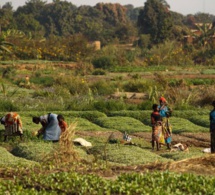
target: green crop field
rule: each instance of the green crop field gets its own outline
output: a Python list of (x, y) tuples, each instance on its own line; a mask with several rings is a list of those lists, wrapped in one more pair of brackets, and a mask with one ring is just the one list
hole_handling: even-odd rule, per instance
[[(181, 75), (185, 74), (182, 69), (173, 66), (167, 75), (165, 66), (160, 67), (158, 80), (154, 79), (156, 68), (150, 67), (135, 68), (138, 72), (117, 72), (123, 67), (117, 69), (102, 76), (91, 75), (75, 76), (69, 71), (62, 70), (55, 65), (55, 69), (47, 62), (43, 68), (31, 69), (34, 64), (29, 63), (24, 70), (17, 65), (15, 77), (2, 78), (0, 90), (0, 115), (2, 116), (9, 111), (16, 111), (20, 114), (23, 124), (24, 135), (22, 140), (18, 137), (9, 137), (8, 142), (3, 142), (4, 127), (1, 126), (0, 148), (2, 155), (0, 162), (0, 173), (2, 181), (0, 185), (0, 194), (7, 192), (11, 194), (207, 194), (214, 194), (214, 155), (203, 153), (202, 150), (210, 147), (209, 122), (209, 114), (211, 107), (208, 102), (213, 99), (206, 90), (213, 90), (211, 80), (195, 79), (191, 78), (181, 81)], [(170, 121), (172, 128), (172, 144), (181, 143), (188, 146), (189, 151), (169, 151), (164, 144), (159, 151), (152, 151), (151, 144), (151, 107), (165, 88), (165, 95), (168, 99), (173, 111)], [(32, 117), (46, 114), (50, 112), (63, 115), (69, 125), (74, 126), (72, 136), (65, 142), (51, 143), (35, 136), (35, 132), (41, 128), (32, 122)], [(85, 147), (72, 143), (75, 138), (82, 138), (91, 143), (92, 147)], [(31, 83), (30, 87), (25, 85), (23, 75), (30, 75)], [(131, 143), (125, 143), (122, 136), (125, 131), (131, 138)], [(190, 72), (198, 75), (198, 67), (191, 68)], [(212, 72), (200, 67), (206, 76)], [(206, 85), (204, 93), (201, 85)], [(68, 148), (64, 143), (71, 144)], [(64, 75), (59, 77), (59, 72)], [(167, 84), (161, 85), (162, 81)], [(131, 91), (125, 93), (126, 89)], [(129, 95), (135, 97), (130, 99)], [(112, 135), (113, 140), (109, 141)], [(184, 85), (188, 86), (184, 89)], [(139, 94), (143, 99), (139, 98)]]
[[(208, 158), (208, 155), (202, 152), (203, 147), (199, 146), (191, 146), (188, 152), (177, 151), (172, 153), (163, 146), (159, 152), (151, 151), (151, 143), (144, 134), (150, 135), (149, 115), (150, 111), (126, 111), (109, 113), (107, 117), (105, 113), (76, 111), (70, 111), (62, 112), (65, 116), (67, 123), (76, 125), (75, 134), (73, 139), (81, 137), (92, 143), (92, 147), (88, 148), (81, 146), (74, 146), (73, 149), (78, 156), (79, 160), (68, 163), (66, 161), (59, 164), (49, 159), (55, 151), (60, 149), (60, 143), (55, 143), (45, 142), (41, 139), (36, 138), (32, 133), (40, 128), (31, 122), (31, 117), (36, 115), (45, 114), (42, 112), (20, 112), (20, 113), (22, 118), (24, 130), (24, 140), (20, 142), (19, 137), (11, 137), (8, 142), (1, 142), (2, 159), (0, 160), (1, 168), (8, 171), (1, 173), (2, 178), (12, 175), (16, 176), (13, 184), (9, 181), (5, 180), (1, 185), (1, 191), (8, 190), (12, 193), (17, 194), (21, 193), (24, 194), (53, 194), (62, 193), (68, 194), (72, 193), (85, 194), (89, 193), (92, 194), (158, 194), (183, 194), (196, 193), (203, 194), (207, 191), (213, 193), (214, 179), (206, 175), (200, 176), (188, 170), (183, 173), (177, 173), (177, 169), (159, 168), (159, 164), (166, 165), (188, 159), (193, 159), (194, 163), (198, 158)], [(193, 134), (208, 134), (208, 125), (203, 122), (207, 117), (205, 109), (204, 114), (200, 115), (197, 113), (191, 117), (186, 119), (178, 116), (183, 116), (183, 111), (179, 111), (170, 119), (173, 129), (173, 135), (181, 135), (188, 133)], [(132, 139), (132, 144), (126, 145), (121, 143), (123, 132), (128, 132)], [(109, 143), (108, 139), (111, 133), (116, 134), (117, 143)], [(143, 166), (147, 167), (154, 166), (152, 170), (145, 168), (141, 171), (136, 171), (135, 166)], [(161, 186), (170, 186), (163, 189), (158, 186), (159, 182)], [(183, 178), (183, 183), (175, 184)], [(105, 179), (110, 177), (115, 178), (114, 180)], [(87, 182), (87, 185), (81, 185)], [(201, 187), (204, 182), (204, 188)], [(56, 153), (54, 158), (57, 158)]]

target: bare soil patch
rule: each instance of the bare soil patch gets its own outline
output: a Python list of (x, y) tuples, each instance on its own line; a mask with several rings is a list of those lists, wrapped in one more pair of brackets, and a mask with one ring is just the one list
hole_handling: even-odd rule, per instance
[[(172, 144), (180, 143), (188, 145), (190, 147), (196, 147), (209, 148), (210, 146), (210, 134), (208, 133), (183, 133), (179, 134), (173, 134), (172, 137)], [(78, 131), (80, 132), (76, 132), (76, 135), (82, 136), (84, 138), (88, 137), (105, 138), (109, 139), (108, 138), (111, 134), (113, 131)], [(141, 138), (145, 141), (146, 141), (150, 143), (151, 139), (151, 133), (149, 132), (137, 132), (139, 133), (135, 133), (131, 134), (131, 137), (136, 137)], [(121, 132), (115, 131), (114, 130), (114, 135), (116, 138), (121, 139), (123, 134)]]

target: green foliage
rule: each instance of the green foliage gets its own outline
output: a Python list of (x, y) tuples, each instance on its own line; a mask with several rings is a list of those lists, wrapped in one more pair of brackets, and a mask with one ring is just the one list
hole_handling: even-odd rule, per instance
[(209, 128), (209, 112), (211, 111), (207, 110), (203, 110), (199, 111), (195, 110), (196, 111), (192, 110), (188, 110), (182, 111), (176, 110), (173, 112), (173, 116), (177, 117), (177, 118), (179, 117), (190, 120), (193, 123), (200, 126), (204, 127)]
[[(133, 118), (127, 117), (122, 117), (117, 116), (113, 117), (105, 117), (99, 118), (94, 122), (100, 126), (110, 129), (113, 129), (118, 130), (122, 132), (132, 133), (137, 132), (147, 132), (151, 131), (151, 127), (145, 125), (141, 122), (140, 121)], [(118, 124), (120, 123), (121, 125), (119, 126)]]
[(133, 118), (140, 121), (144, 124), (147, 125), (151, 125), (151, 120), (149, 123), (148, 121), (150, 120), (150, 116), (152, 111), (148, 110), (140, 111), (133, 111), (123, 110), (121, 111), (115, 111), (109, 112), (108, 116), (116, 116), (114, 117), (119, 116)]
[(106, 71), (102, 69), (98, 69), (100, 68), (96, 69), (92, 72), (92, 75), (106, 75)]
[(108, 101), (101, 100), (97, 100), (99, 101), (95, 101), (93, 104), (93, 107), (97, 110), (105, 113), (109, 113), (111, 111), (125, 110), (126, 108), (126, 103), (122, 102), (124, 101), (118, 100), (106, 100)]
[(164, 158), (163, 158), (156, 154), (149, 151), (150, 150), (143, 149), (139, 147), (135, 146), (124, 145), (118, 144), (108, 144), (104, 146), (97, 146), (90, 149), (90, 153), (94, 154), (95, 152), (98, 156), (99, 153), (103, 159), (108, 161), (122, 164), (126, 165), (143, 164), (144, 164), (157, 161), (161, 162), (165, 162), (168, 160)]
[(50, 86), (52, 86), (54, 82), (54, 78), (53, 77), (45, 76), (44, 77), (36, 75), (38, 76), (36, 77), (32, 77), (31, 79), (31, 83), (39, 85)]
[(195, 158), (204, 156), (204, 153), (200, 150), (202, 149), (200, 149), (189, 147), (189, 152), (185, 152), (187, 153), (179, 151), (173, 152), (164, 153), (160, 155), (161, 157), (169, 159), (173, 159), (175, 161), (179, 161), (185, 159), (191, 158)]
[(148, 65), (161, 65), (163, 64), (171, 66), (174, 65), (186, 66), (187, 65), (193, 65), (192, 56), (188, 55), (182, 48), (181, 44), (175, 41), (165, 41), (159, 44), (151, 46), (153, 47), (148, 51), (147, 52), (146, 58), (145, 60)]
[(174, 110), (173, 115), (175, 117), (188, 118), (192, 116), (200, 116), (198, 117), (204, 116), (209, 114), (209, 110), (207, 109), (200, 109), (196, 110), (190, 109), (192, 110)]
[(206, 69), (202, 71), (202, 74), (205, 74), (208, 75), (206, 74), (211, 75), (215, 74), (215, 70), (213, 69)]
[(52, 190), (51, 194), (57, 194), (61, 193), (68, 194), (75, 194), (78, 192), (81, 194), (118, 194), (171, 194), (169, 195), (176, 194), (213, 194), (214, 190), (214, 177), (207, 177), (191, 174), (184, 173), (178, 174), (171, 172), (165, 171), (167, 172), (150, 172), (142, 174), (138, 173), (126, 173), (122, 174), (115, 180), (107, 180), (98, 176), (91, 174), (82, 174), (74, 172), (66, 172), (46, 174), (37, 174), (33, 173), (29, 176), (23, 176), (21, 180), (17, 178), (15, 181), (3, 181), (1, 184), (1, 192), (9, 191), (14, 194), (30, 194), (34, 195), (39, 194), (50, 194), (50, 185)]
[(138, 105), (138, 109), (141, 110), (148, 110), (152, 109), (152, 104), (153, 106), (154, 101), (150, 100), (145, 100), (147, 101), (144, 101)]
[(145, 80), (139, 79), (137, 80), (136, 78), (135, 80), (131, 80), (124, 83), (123, 85), (123, 89), (124, 91), (135, 92), (144, 92), (148, 91), (149, 87), (149, 85)]
[[(170, 118), (170, 125), (171, 123), (173, 129), (173, 133), (194, 132), (208, 132), (209, 120), (207, 117), (209, 112), (207, 112), (207, 115), (201, 115), (201, 111), (199, 116), (197, 111), (173, 111), (173, 117)], [(151, 120), (150, 115), (152, 111), (147, 110), (143, 111), (119, 111), (111, 112), (107, 115), (112, 117), (104, 120), (104, 122), (98, 122), (102, 124), (105, 123), (104, 124), (106, 128), (111, 128), (108, 126), (115, 125), (108, 121), (112, 120), (116, 120), (114, 119), (120, 117), (123, 117), (118, 119), (118, 121), (124, 120), (125, 119), (130, 120), (131, 117), (137, 120), (142, 122), (144, 124), (138, 125), (137, 123), (137, 127), (134, 129), (139, 129), (139, 131), (151, 131)], [(128, 129), (133, 132), (135, 130), (131, 130), (132, 128), (133, 123), (131, 122), (121, 122), (125, 125), (119, 127), (115, 127), (113, 128), (123, 132), (123, 128)], [(141, 126), (143, 127), (139, 127), (139, 125)]]
[(11, 66), (8, 66), (2, 70), (2, 78), (11, 78), (15, 76), (16, 74), (16, 72), (15, 67)]
[(102, 80), (103, 81), (98, 81), (93, 83), (90, 87), (93, 93), (93, 94), (100, 95), (109, 95), (114, 93), (115, 91), (115, 90), (114, 86), (107, 82)]
[(16, 146), (16, 148), (15, 146), (11, 152), (14, 156), (17, 156), (22, 158), (25, 159), (38, 162), (43, 162), (46, 157), (52, 152), (54, 151), (54, 144), (49, 142), (46, 143), (46, 142), (39, 141), (35, 142), (35, 141), (33, 142), (21, 143)]
[(197, 79), (187, 79), (187, 83), (190, 85), (213, 85), (215, 83), (214, 79), (210, 79), (204, 78), (206, 79), (195, 78)]
[[(140, 194), (169, 194), (200, 193), (204, 194), (205, 193), (213, 193), (214, 179), (201, 176), (199, 176), (191, 174), (178, 174), (167, 172), (159, 173), (161, 172), (153, 172), (155, 173), (148, 172), (150, 173), (140, 174), (124, 174), (116, 180), (122, 182), (120, 183), (128, 182), (130, 183), (126, 185), (118, 185), (116, 189), (117, 189), (122, 192), (125, 192), (129, 190), (130, 193), (133, 194), (137, 193), (137, 185), (139, 189), (138, 192)], [(202, 183), (204, 183), (205, 187), (202, 187)], [(188, 181), (192, 181), (193, 182), (188, 182)]]
[(85, 92), (88, 92), (88, 83), (83, 79), (79, 77), (66, 76), (62, 77), (63, 76), (59, 76), (55, 78), (55, 86), (56, 84), (64, 87), (68, 89), (72, 95), (81, 94), (88, 94)]
[(140, 10), (140, 12), (138, 18), (138, 26), (140, 29), (140, 33), (145, 34), (149, 34), (151, 37), (151, 42), (156, 44), (164, 42), (166, 40), (171, 38), (172, 29), (173, 23), (173, 19), (170, 12), (168, 10), (169, 7), (165, 0), (165, 5), (161, 2), (157, 0), (147, 0), (144, 5), (144, 9)]
[[(45, 194), (49, 192), (47, 190), (49, 187), (51, 183), (52, 189), (52, 194), (64, 193), (73, 194), (79, 192), (79, 194), (88, 194), (86, 193), (95, 194), (103, 194), (104, 192), (104, 188), (100, 188), (106, 186), (106, 180), (105, 180), (100, 177), (94, 175), (88, 174), (90, 175), (82, 175), (82, 176), (76, 173), (69, 173), (64, 172), (60, 173), (52, 174), (46, 175), (39, 175), (39, 178), (37, 175), (33, 174), (30, 179), (26, 177), (24, 177), (21, 184), (22, 184), (23, 188), (28, 188), (32, 189), (35, 185), (40, 186), (40, 190), (41, 194)], [(33, 195), (35, 191), (36, 190), (31, 190), (31, 195), (33, 191)], [(17, 182), (21, 182), (18, 179)], [(107, 188), (105, 191), (108, 190)]]
[(82, 118), (73, 118), (75, 119), (70, 118), (68, 119), (74, 123), (77, 123), (77, 130), (80, 131), (78, 130), (83, 131), (104, 131), (108, 129), (103, 128), (98, 125), (95, 124), (86, 119)]
[(83, 118), (88, 120), (92, 122), (93, 121), (97, 119), (98, 118), (102, 117), (106, 117), (106, 114), (98, 111), (64, 111), (60, 113), (64, 114), (62, 115), (69, 118), (70, 117), (75, 118), (73, 117), (79, 118)]
[(177, 117), (178, 118), (174, 117), (171, 117), (170, 121), (170, 125), (171, 124), (173, 128), (173, 132), (175, 133), (192, 132), (207, 132), (209, 131), (208, 128), (197, 125), (196, 125), (188, 120), (186, 119), (181, 118)]
[(101, 57), (93, 59), (92, 63), (94, 67), (95, 68), (108, 69), (114, 66), (114, 65), (118, 65), (116, 63), (116, 59), (115, 61), (114, 57), (110, 56), (101, 56)]
[(2, 100), (1, 98), (0, 105), (0, 111), (6, 111), (4, 112), (9, 111), (19, 111), (20, 110), (19, 106), (10, 100), (3, 98)]
[(133, 44), (137, 45), (142, 48), (145, 49), (149, 48), (150, 44), (151, 44), (150, 35), (148, 34), (141, 34), (140, 37), (141, 38), (137, 41), (138, 42)]
[(4, 167), (5, 166), (9, 167), (13, 167), (18, 165), (22, 166), (26, 166), (26, 167), (35, 165), (38, 164), (33, 161), (28, 160), (18, 157), (14, 156), (4, 148), (2, 147), (0, 147), (1, 156), (2, 156), (0, 161), (0, 165)]

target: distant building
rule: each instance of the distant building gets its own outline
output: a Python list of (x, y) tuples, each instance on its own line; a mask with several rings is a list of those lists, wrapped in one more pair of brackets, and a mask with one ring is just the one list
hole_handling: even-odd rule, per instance
[(91, 47), (92, 47), (96, 50), (100, 50), (101, 48), (101, 42), (99, 41), (93, 41), (89, 43), (88, 46)]

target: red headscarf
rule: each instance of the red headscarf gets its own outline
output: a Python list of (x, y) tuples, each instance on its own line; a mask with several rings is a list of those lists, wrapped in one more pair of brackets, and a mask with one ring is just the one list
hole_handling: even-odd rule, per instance
[(160, 102), (164, 102), (165, 104), (166, 100), (165, 98), (161, 96), (159, 100)]

